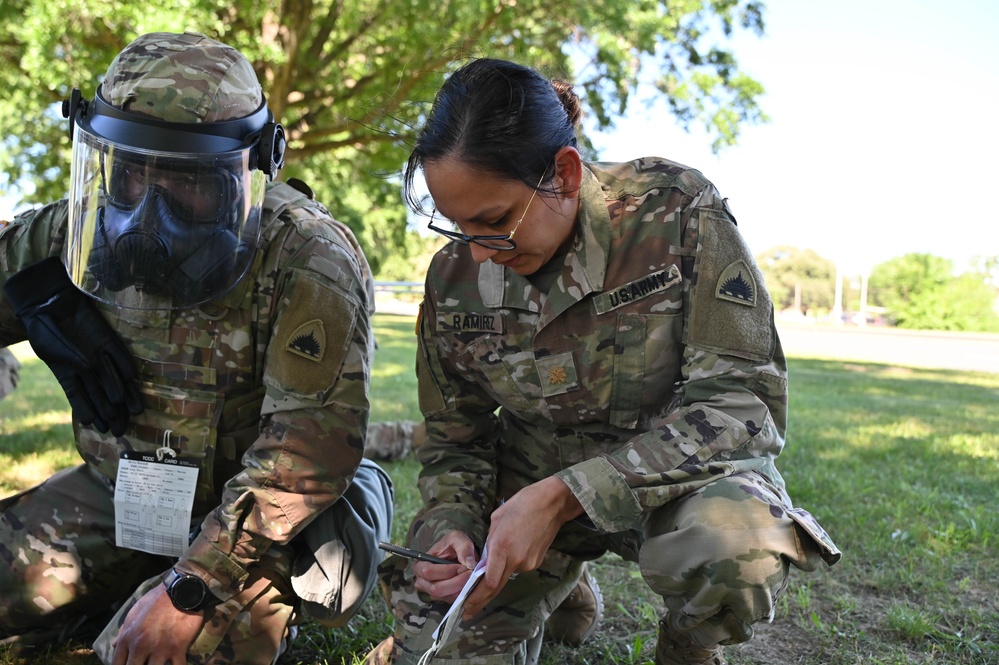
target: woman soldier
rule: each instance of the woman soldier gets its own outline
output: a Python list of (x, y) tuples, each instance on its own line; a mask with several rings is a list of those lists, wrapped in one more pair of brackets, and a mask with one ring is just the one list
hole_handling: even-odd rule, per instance
[[(456, 563), (437, 564), (389, 556), (380, 569), (396, 622), (395, 634), (371, 652), (374, 662), (521, 663), (536, 662), (546, 622), (581, 582), (585, 563), (611, 551), (639, 564), (644, 580), (664, 600), (655, 663), (723, 663), (721, 646), (750, 640), (755, 622), (770, 621), (792, 564), (803, 571), (837, 562), (841, 553), (809, 513), (793, 506), (774, 462), (784, 445), (787, 401), (786, 365), (764, 281), (723, 197), (699, 171), (652, 156), (622, 163), (584, 163), (576, 144), (579, 100), (567, 84), (549, 81), (527, 66), (481, 58), (458, 69), (441, 88), (408, 162), (404, 188), (410, 205), (431, 215), (430, 228), (452, 239), (431, 262), (418, 327), (419, 396), (428, 436), (419, 450), (423, 506), (409, 528), (408, 545)], [(485, 550), (484, 573), (463, 604), (460, 627), (433, 635)], [(422, 206), (413, 177), (422, 169), (434, 208)]]

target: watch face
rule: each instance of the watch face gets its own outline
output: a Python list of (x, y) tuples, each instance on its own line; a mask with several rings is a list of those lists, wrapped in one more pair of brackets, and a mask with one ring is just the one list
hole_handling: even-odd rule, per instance
[(207, 588), (203, 580), (195, 576), (187, 575), (182, 575), (177, 577), (169, 587), (168, 592), (173, 603), (179, 609), (187, 611), (199, 609), (207, 594)]

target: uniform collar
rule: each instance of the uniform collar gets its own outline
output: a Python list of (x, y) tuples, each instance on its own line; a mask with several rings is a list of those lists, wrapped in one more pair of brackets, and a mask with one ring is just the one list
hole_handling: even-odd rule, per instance
[(579, 211), (577, 216), (578, 228), (572, 249), (561, 259), (565, 264), (558, 279), (548, 294), (541, 293), (526, 278), (488, 260), (479, 266), (478, 285), (483, 304), (491, 308), (509, 308), (540, 312), (542, 316), (541, 325), (592, 293), (602, 289), (606, 272), (608, 251), (611, 238), (611, 223), (601, 186), (589, 165), (584, 163), (582, 176)]

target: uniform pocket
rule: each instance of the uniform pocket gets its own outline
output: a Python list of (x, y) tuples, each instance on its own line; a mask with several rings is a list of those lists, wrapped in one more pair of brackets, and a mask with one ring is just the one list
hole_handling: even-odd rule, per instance
[[(669, 400), (666, 396), (671, 395), (679, 367), (680, 352), (677, 346), (682, 320), (678, 311), (670, 313), (645, 314), (641, 313), (618, 313), (617, 318), (617, 329), (615, 335), (615, 351), (610, 408), (610, 423), (618, 427), (635, 429), (645, 415), (650, 415), (652, 410), (661, 411)], [(643, 414), (643, 406), (650, 413)]]
[(842, 556), (841, 552), (833, 542), (828, 534), (808, 511), (801, 508), (787, 509), (788, 516), (805, 532), (819, 549), (819, 554), (828, 565), (832, 565), (839, 561)]
[(531, 336), (508, 333), (504, 335), (484, 335), (470, 342), (461, 360), (483, 376), (478, 382), (497, 402), (519, 414), (547, 413), (543, 387), (539, 375), (540, 369), (535, 358), (534, 342)]
[(213, 469), (217, 434), (215, 427), (219, 396), (215, 391), (173, 387), (144, 382), (139, 385), (146, 408), (143, 414), (133, 418), (133, 424), (126, 436), (130, 444), (129, 449), (141, 452), (152, 452), (164, 445), (176, 451), (178, 457), (196, 464), (199, 469), (196, 497), (196, 506), (205, 502), (214, 503)]

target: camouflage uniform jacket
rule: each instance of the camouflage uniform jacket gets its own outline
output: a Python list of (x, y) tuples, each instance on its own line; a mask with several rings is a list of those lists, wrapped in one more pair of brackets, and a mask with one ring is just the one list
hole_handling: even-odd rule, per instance
[(700, 172), (658, 157), (624, 163), (585, 164), (575, 239), (551, 287), (545, 294), (527, 279), (489, 261), (478, 266), (466, 246), (451, 243), (438, 252), (429, 269), (420, 320), (417, 364), (421, 405), (427, 424), (427, 439), (418, 452), (423, 466), (420, 482), (424, 505), (413, 526), (417, 542), (427, 545), (454, 528), (483, 543), (489, 514), (501, 499), (535, 481), (555, 474), (570, 486), (596, 531), (615, 534), (636, 527), (642, 515), (719, 477), (739, 472), (757, 471), (783, 492), (783, 482), (774, 463), (784, 444), (787, 397), (786, 364), (773, 322), (773, 307), (753, 257), (741, 237), (725, 201)]
[[(74, 422), (77, 446), (84, 460), (113, 486), (121, 453), (132, 450), (149, 453), (165, 443), (200, 466), (194, 515), (204, 517), (201, 528), (176, 567), (202, 577), (221, 600), (240, 590), (249, 565), (260, 559), (272, 543), (286, 543), (346, 490), (362, 458), (367, 420), (371, 337), (369, 310), (373, 293), (367, 264), (349, 229), (333, 219), (324, 207), (286, 184), (269, 184), (262, 219), (261, 244), (250, 272), (230, 292), (212, 302), (187, 310), (142, 311), (99, 305), (105, 317), (133, 352), (139, 370), (145, 413), (134, 417), (124, 436), (116, 438)], [(0, 234), (0, 283), (19, 269), (64, 250), (68, 208), (64, 200), (21, 215)], [(0, 346), (25, 339), (25, 332), (6, 298), (0, 297)]]

